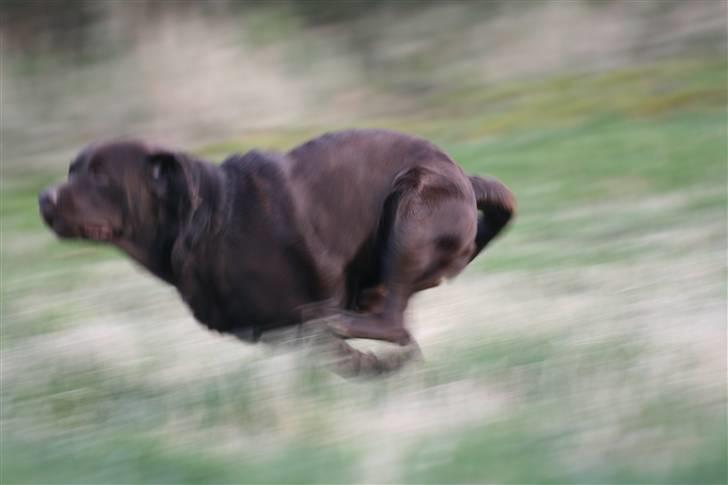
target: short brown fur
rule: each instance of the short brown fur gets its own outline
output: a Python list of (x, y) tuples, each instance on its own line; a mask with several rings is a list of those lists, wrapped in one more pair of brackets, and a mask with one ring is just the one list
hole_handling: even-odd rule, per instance
[(162, 280), (175, 286), (198, 320), (210, 328), (253, 342), (271, 330), (298, 325), (311, 318), (326, 318), (331, 331), (338, 337), (377, 339), (404, 345), (412, 342), (403, 316), (411, 296), (458, 274), (508, 223), (516, 206), (512, 193), (494, 178), (468, 177), (445, 153), (424, 139), (385, 130), (353, 130), (322, 135), (283, 154), (254, 151), (231, 156), (218, 167), (186, 154), (154, 147), (135, 141), (115, 141), (86, 147), (72, 164), (67, 182), (40, 193), (40, 210), (45, 221), (59, 237), (88, 239), (113, 243)]

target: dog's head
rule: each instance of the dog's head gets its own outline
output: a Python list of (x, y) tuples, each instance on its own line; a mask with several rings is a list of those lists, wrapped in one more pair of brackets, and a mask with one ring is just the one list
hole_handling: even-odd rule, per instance
[(60, 238), (75, 238), (114, 243), (127, 250), (130, 245), (149, 245), (168, 232), (178, 230), (179, 223), (199, 206), (199, 178), (191, 168), (193, 162), (184, 155), (153, 147), (137, 141), (117, 141), (90, 146), (82, 150), (70, 165), (67, 181), (42, 191), (39, 196), (39, 207), (43, 220)]

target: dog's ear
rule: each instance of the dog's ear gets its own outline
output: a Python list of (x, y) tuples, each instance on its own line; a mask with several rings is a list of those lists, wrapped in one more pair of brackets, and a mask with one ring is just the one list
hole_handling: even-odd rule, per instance
[(164, 203), (167, 208), (177, 214), (180, 221), (186, 221), (187, 230), (186, 239), (189, 245), (194, 245), (198, 239), (197, 235), (205, 232), (210, 223), (210, 211), (201, 209), (202, 199), (200, 193), (203, 174), (201, 168), (188, 155), (162, 150), (155, 150), (147, 156), (148, 171), (154, 192)]
[(151, 185), (155, 194), (161, 198), (166, 198), (172, 194), (180, 183), (184, 181), (184, 177), (182, 171), (181, 162), (178, 155), (170, 151), (157, 150), (147, 156), (147, 172), (151, 180)]
[(161, 198), (188, 198), (192, 210), (196, 209), (201, 201), (200, 196), (200, 174), (193, 168), (191, 160), (184, 154), (163, 150), (155, 150), (147, 156), (148, 172), (154, 192)]

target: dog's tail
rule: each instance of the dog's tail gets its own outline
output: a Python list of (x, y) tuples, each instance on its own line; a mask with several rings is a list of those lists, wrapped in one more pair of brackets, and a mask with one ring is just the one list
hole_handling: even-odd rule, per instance
[(515, 214), (516, 202), (514, 195), (504, 184), (492, 177), (485, 177), (471, 176), (470, 178), (475, 194), (477, 207), (480, 212), (475, 240), (475, 248), (471, 260), (475, 258), (492, 239), (497, 236)]

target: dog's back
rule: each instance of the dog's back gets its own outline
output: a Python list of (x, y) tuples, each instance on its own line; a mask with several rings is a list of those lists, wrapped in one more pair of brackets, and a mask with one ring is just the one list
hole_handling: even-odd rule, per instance
[(287, 153), (287, 174), (288, 182), (301, 217), (307, 220), (308, 230), (319, 236), (328, 254), (336, 254), (343, 262), (350, 261), (368, 239), (374, 236), (380, 220), (384, 202), (392, 190), (396, 176), (416, 166), (426, 166), (439, 172), (446, 172), (450, 178), (461, 178), (460, 183), (464, 191), (472, 191), (462, 171), (439, 149), (424, 139), (386, 130), (363, 129), (328, 133), (298, 146)]

